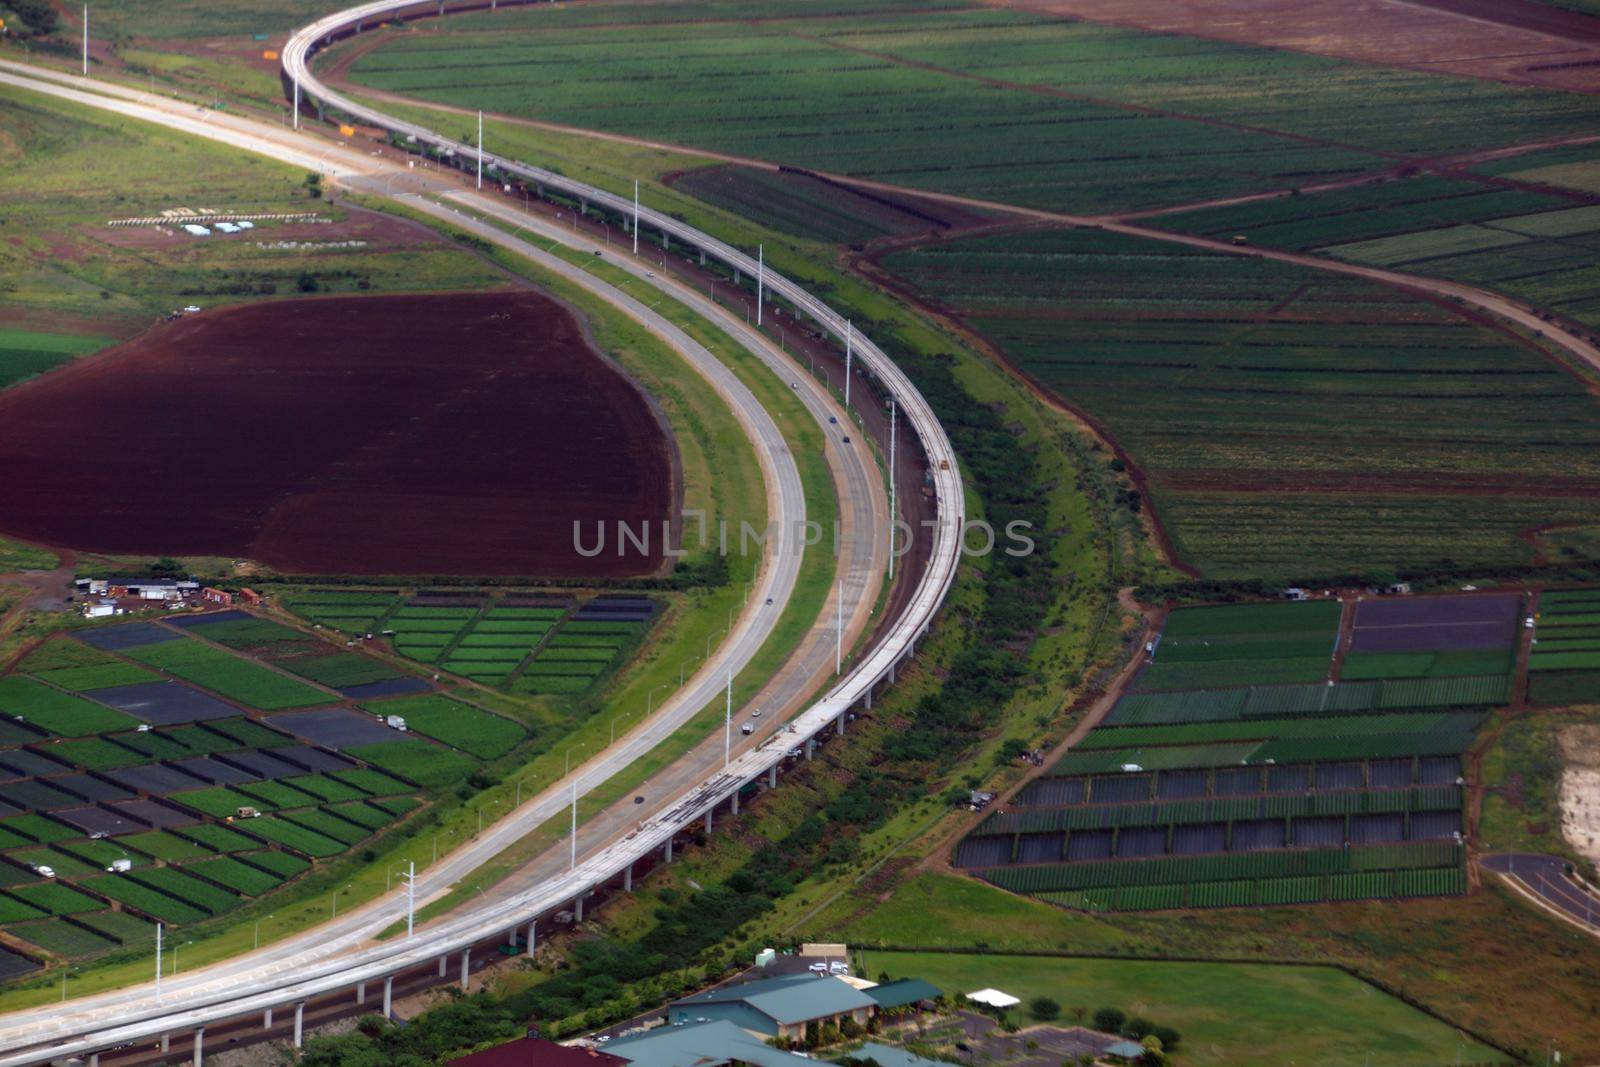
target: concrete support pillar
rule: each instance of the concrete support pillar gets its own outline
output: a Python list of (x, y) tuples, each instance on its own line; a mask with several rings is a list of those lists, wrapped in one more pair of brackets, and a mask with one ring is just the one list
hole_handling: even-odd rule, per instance
[(673, 842), (670, 836), (665, 845), (665, 863), (671, 864), (673, 857)]
[(714, 803), (706, 809), (704, 817), (705, 827), (705, 831), (708, 835), (712, 833), (714, 829)]
[(462, 951), (461, 956), (460, 975), (459, 982), (463, 990), (468, 989), (469, 979), (470, 955), (470, 947)]
[(706, 255), (703, 248), (699, 250), (699, 264), (703, 269), (706, 265)]
[(776, 788), (778, 773), (778, 765), (774, 764), (769, 768), (768, 777), (768, 788)]
[(846, 732), (846, 717), (845, 713), (841, 713), (837, 719), (835, 725), (837, 734), (842, 737)]
[(580, 892), (575, 898), (574, 909), (574, 919), (575, 923), (583, 923), (583, 906), (584, 894)]
[(297, 1002), (295, 1006), (293, 1029), (293, 1047), (298, 1048), (303, 1046), (304, 1014), (305, 1002)]
[(439, 960), (439, 968), (438, 977), (443, 978), (447, 975), (448, 958), (445, 956), (441, 956)]
[(670, 236), (666, 231), (662, 231), (662, 244), (664, 250), (670, 250)]
[(730, 815), (737, 815), (739, 812), (739, 791), (735, 790), (730, 799)]
[(387, 1018), (391, 1016), (392, 1000), (393, 976), (387, 976), (384, 981), (382, 1009), (384, 1017)]
[(515, 949), (517, 945), (517, 931), (514, 926), (508, 933), (508, 947)]
[(170, 1034), (162, 1033), (160, 1041), (160, 1049), (164, 1054), (170, 1050)]
[(864, 702), (865, 709), (870, 711), (872, 707), (872, 701), (873, 691), (871, 686), (868, 686), (865, 691)]
[(99, 1067), (99, 1052), (90, 1054), (88, 1061), (88, 1067)]
[(196, 1028), (194, 1033), (193, 1050), (193, 1067), (202, 1067), (203, 1061), (203, 1048), (204, 1026)]
[(263, 1014), (263, 1029), (268, 1030), (272, 1028), (273, 1024), (273, 1008), (267, 1008)]
[(536, 948), (536, 921), (530, 921), (527, 927), (525, 950), (526, 954), (531, 957), (535, 954)]
[(365, 1004), (366, 982), (363, 981), (357, 984), (356, 995), (356, 1002), (359, 1004)]
[(742, 283), (742, 273), (738, 267), (734, 267), (733, 271), (734, 277), (734, 283), (737, 285)]
[(896, 672), (899, 661), (891, 662), (888, 673), (888, 680), (892, 685), (896, 680)]
[(633, 867), (631, 863), (624, 868), (624, 883), (623, 887), (625, 892), (631, 892), (633, 879)]
[(813, 759), (815, 744), (814, 738), (808, 738), (805, 743), (804, 756), (805, 760), (809, 762)]

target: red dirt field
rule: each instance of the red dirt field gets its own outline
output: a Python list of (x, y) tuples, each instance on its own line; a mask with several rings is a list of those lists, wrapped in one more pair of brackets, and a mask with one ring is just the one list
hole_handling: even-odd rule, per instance
[[(0, 532), (53, 546), (104, 553), (248, 558), (291, 573), (615, 578), (653, 572), (661, 565), (660, 530), (674, 496), (670, 442), (650, 403), (618, 369), (592, 347), (576, 314), (548, 295), (523, 292), (309, 299), (238, 306), (169, 322), (139, 338), (0, 395)], [(586, 543), (593, 543), (593, 522), (619, 520), (652, 523), (651, 555), (581, 557), (573, 548), (572, 521), (584, 521)]]
[(983, 0), (989, 4), (1121, 26), (1293, 50), (1365, 62), (1583, 92), (1600, 92), (1600, 19), (1527, 0), (1319, 0)]

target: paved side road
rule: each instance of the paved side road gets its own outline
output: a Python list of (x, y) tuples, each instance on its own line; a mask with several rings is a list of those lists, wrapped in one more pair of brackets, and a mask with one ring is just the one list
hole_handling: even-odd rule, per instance
[(1568, 861), (1548, 855), (1523, 853), (1508, 853), (1485, 856), (1479, 861), (1482, 868), (1505, 876), (1519, 887), (1539, 898), (1544, 904), (1561, 912), (1595, 932), (1600, 934), (1600, 898), (1587, 891), (1567, 875)]

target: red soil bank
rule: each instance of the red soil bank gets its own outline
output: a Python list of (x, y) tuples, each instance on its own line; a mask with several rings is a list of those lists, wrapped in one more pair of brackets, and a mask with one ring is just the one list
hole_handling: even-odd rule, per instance
[[(188, 317), (0, 396), (0, 532), (43, 543), (94, 552), (251, 558), (286, 572), (609, 578), (651, 572), (660, 564), (660, 526), (673, 499), (669, 442), (649, 403), (625, 376), (591, 347), (575, 314), (547, 295), (523, 292), (315, 299), (247, 305)], [(607, 554), (586, 560), (572, 548), (575, 518), (593, 545), (595, 521), (652, 522), (651, 556), (617, 557), (611, 535)]]

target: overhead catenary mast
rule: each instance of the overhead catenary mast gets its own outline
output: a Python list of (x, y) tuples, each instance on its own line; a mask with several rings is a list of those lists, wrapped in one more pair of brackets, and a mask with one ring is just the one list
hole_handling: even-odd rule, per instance
[(477, 167), (476, 186), (480, 191), (482, 187), (483, 167), (483, 113), (481, 108), (478, 113), (477, 152)]
[(757, 297), (757, 319), (756, 324), (759, 328), (762, 324), (762, 317), (764, 298), (764, 246), (758, 244), (758, 274)]
[(570, 859), (571, 868), (575, 870), (577, 850), (577, 816), (578, 812), (577, 805), (578, 798), (576, 786), (577, 782), (575, 777), (571, 785), (571, 824), (570, 847), (571, 851)]
[(297, 76), (293, 82), (293, 129), (299, 130), (300, 108), (300, 86)]
[(836, 625), (836, 676), (841, 673), (842, 667), (843, 597), (844, 599), (842, 578), (838, 583), (836, 601), (837, 620)]
[(633, 241), (633, 255), (638, 256), (639, 214), (639, 183), (635, 179), (634, 186), (634, 205), (632, 231)]
[(725, 768), (731, 761), (731, 717), (732, 695), (732, 674), (730, 669), (727, 679), (725, 722)]

